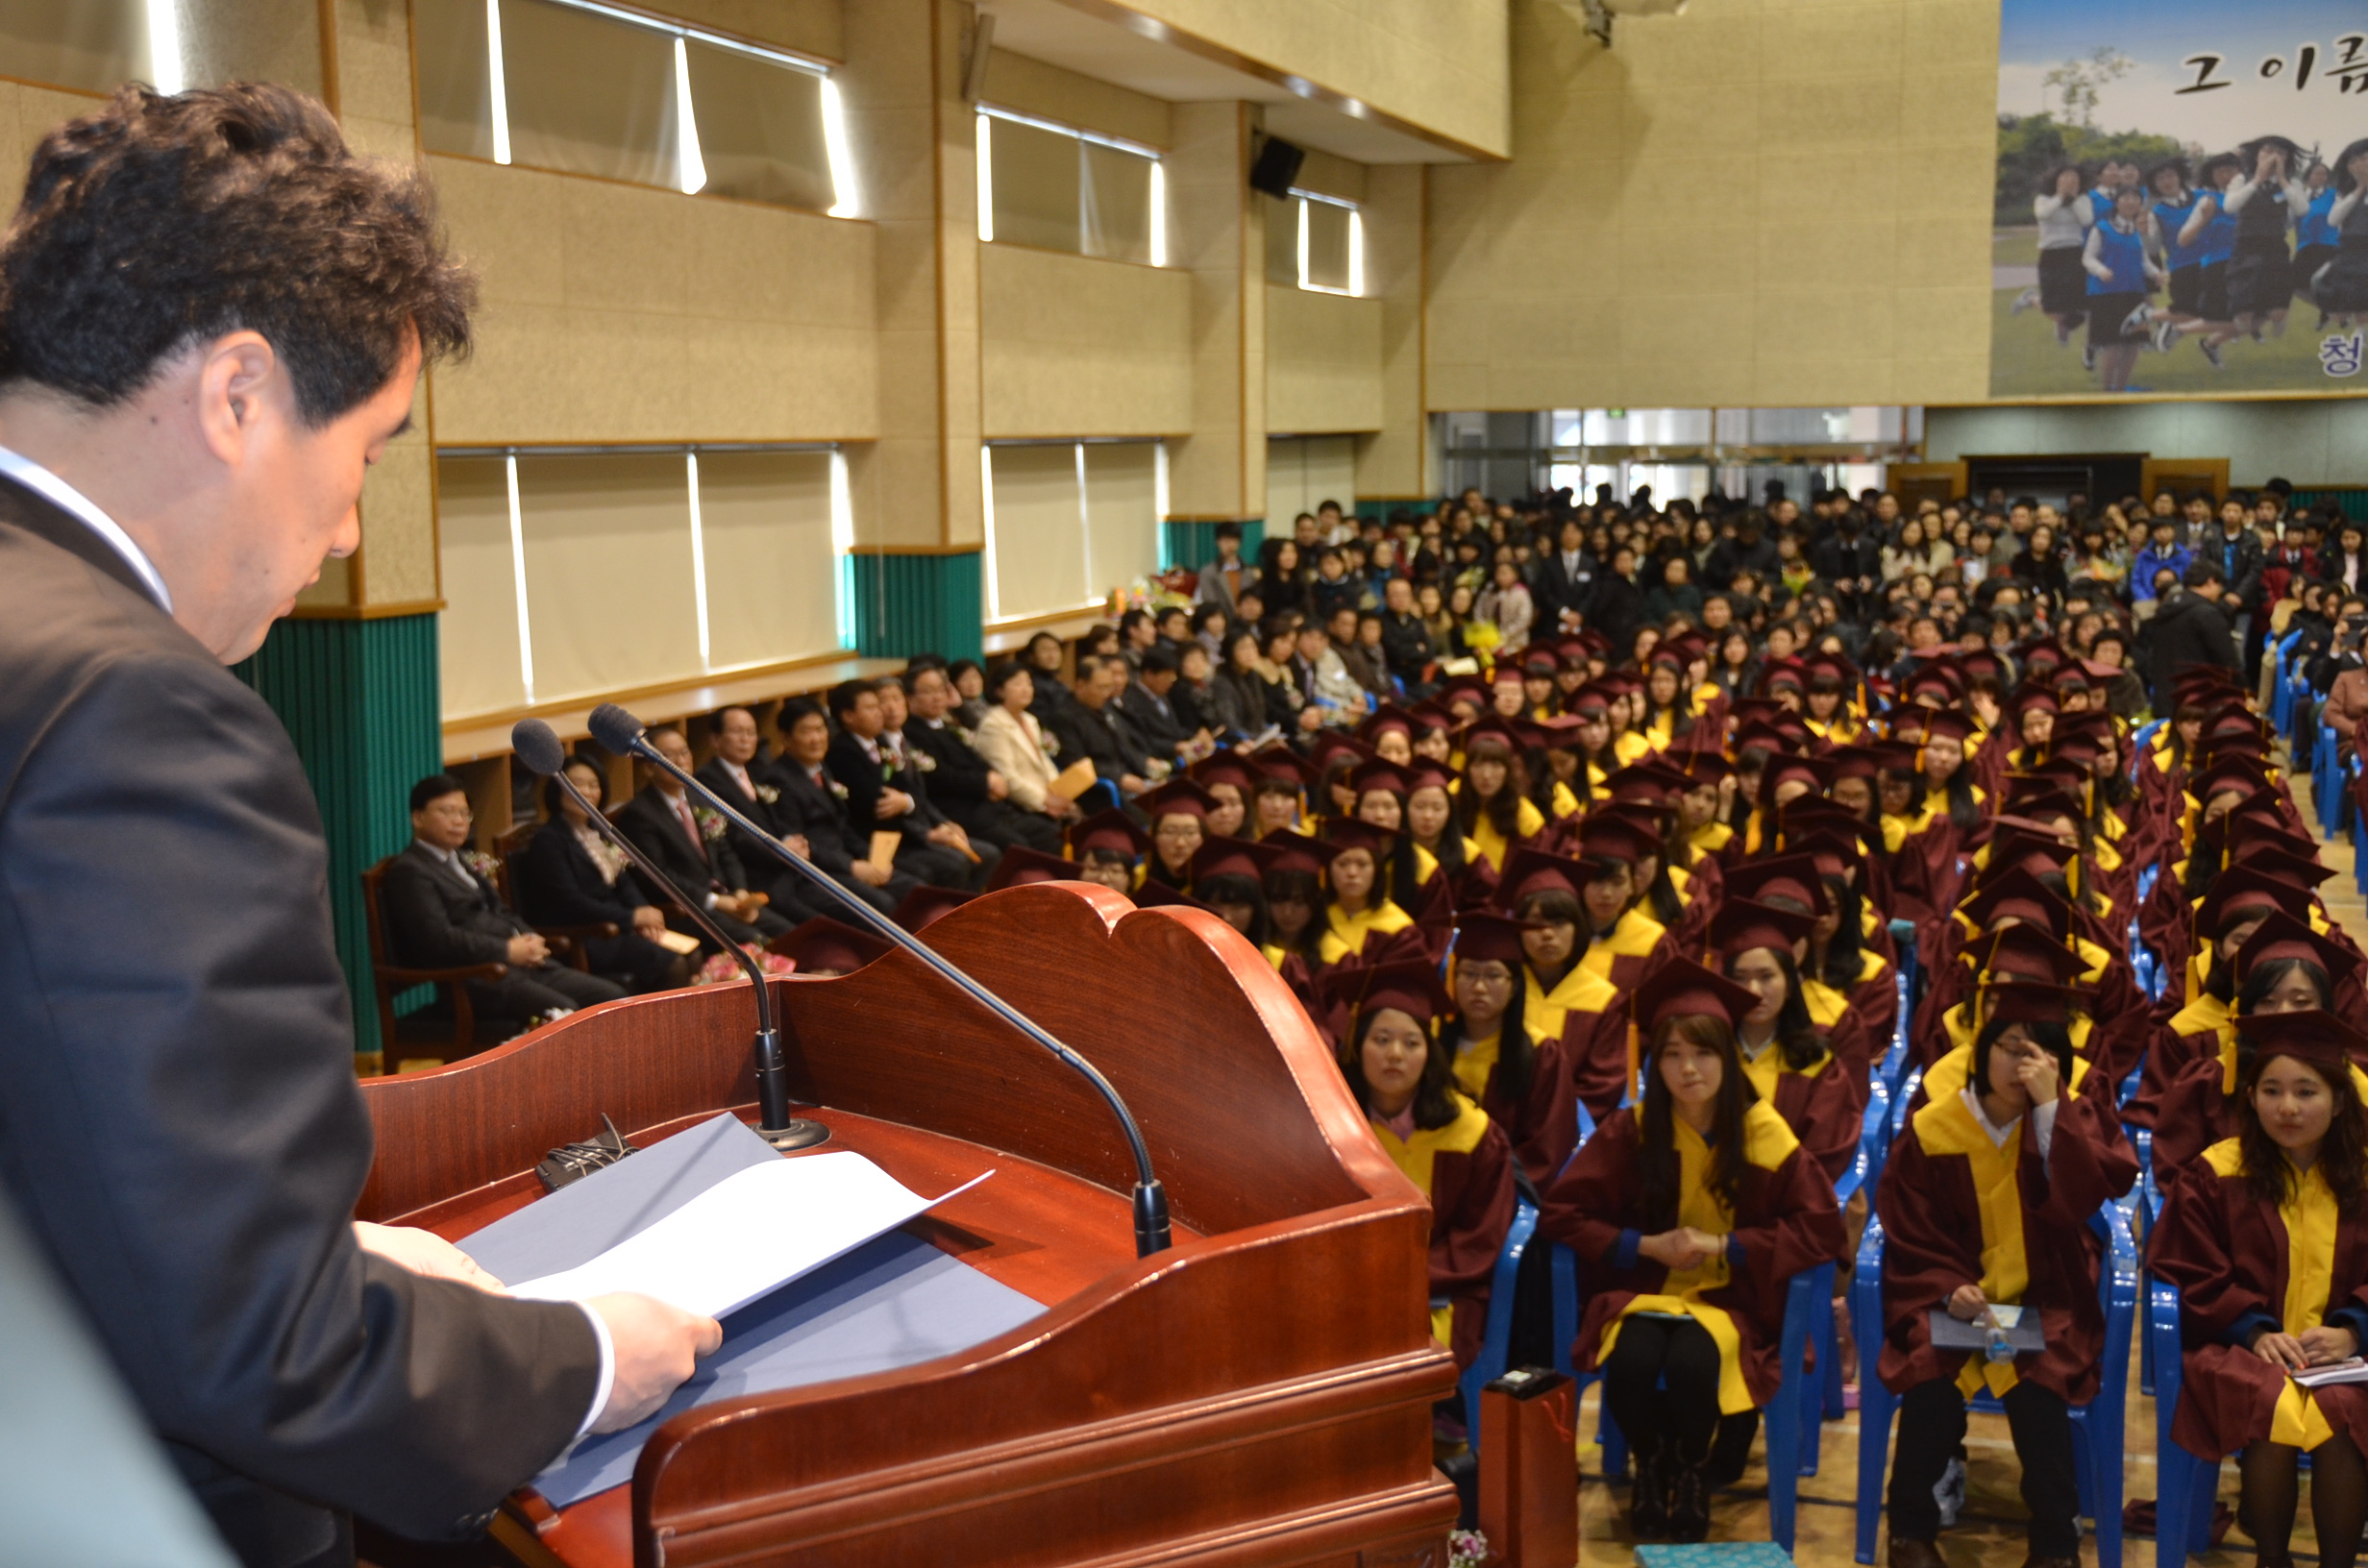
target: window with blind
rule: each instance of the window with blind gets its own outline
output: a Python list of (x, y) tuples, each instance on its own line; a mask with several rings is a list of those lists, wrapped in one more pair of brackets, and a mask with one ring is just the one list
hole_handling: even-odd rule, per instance
[(1270, 283), (1333, 293), (1359, 294), (1363, 292), (1362, 219), (1355, 205), (1341, 199), (1296, 190), (1286, 201), (1266, 197), (1267, 274)]
[(0, 4), (0, 74), (69, 88), (107, 93), (128, 79), (160, 83), (160, 75), (176, 79), (164, 90), (178, 89), (177, 37), (156, 37), (155, 27), (164, 20), (145, 0), (7, 0)]
[(1159, 524), (1164, 511), (1164, 451), (1158, 442), (1096, 442), (995, 445), (985, 449), (988, 506), (987, 620), (998, 624), (1075, 611), (1102, 602), (1112, 589), (1129, 586), (1158, 570)]
[(1167, 264), (1164, 172), (1155, 150), (994, 110), (980, 110), (977, 120), (980, 239), (1153, 265)]
[(678, 189), (848, 213), (852, 210), (836, 97), (826, 71), (811, 62), (653, 19), (647, 22), (560, 0), (413, 0), (422, 141), (433, 151)]

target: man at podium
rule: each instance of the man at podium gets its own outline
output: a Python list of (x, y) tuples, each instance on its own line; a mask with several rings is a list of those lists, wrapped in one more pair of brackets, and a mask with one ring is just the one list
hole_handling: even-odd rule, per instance
[(244, 86), (164, 98), (136, 86), (42, 140), (0, 256), (0, 1178), (213, 1524), (252, 1568), (350, 1563), (352, 1513), (417, 1537), (463, 1535), (584, 1431), (623, 1428), (652, 1411), (721, 1337), (715, 1323), (637, 1295), (575, 1304), (513, 1301), (466, 1282), (474, 1266), (432, 1235), (351, 1223), (372, 1159), (371, 1128), (354, 1079), (349, 997), (332, 942), (318, 811), (279, 720), (223, 666), (250, 655), (328, 556), (356, 550), (363, 473), (407, 421), (423, 358), (466, 348), (470, 281), (442, 252), (419, 179), (357, 160), (320, 105), (280, 86)]

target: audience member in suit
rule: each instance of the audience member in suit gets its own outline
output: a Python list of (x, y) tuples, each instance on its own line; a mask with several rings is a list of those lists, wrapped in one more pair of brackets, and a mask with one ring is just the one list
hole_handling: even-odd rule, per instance
[(934, 754), (915, 747), (907, 738), (912, 717), (904, 687), (897, 677), (883, 677), (875, 683), (882, 714), (882, 730), (876, 741), (884, 756), (897, 770), (899, 785), (914, 797), (915, 806), (906, 825), (908, 836), (916, 826), (926, 826), (925, 843), (955, 851), (971, 864), (963, 886), (981, 888), (999, 863), (1000, 845), (991, 841), (973, 841), (966, 826), (937, 803), (930, 785), (938, 764)]
[(874, 866), (868, 859), (872, 832), (854, 823), (848, 809), (846, 789), (829, 776), (825, 765), (832, 734), (821, 705), (802, 697), (784, 703), (776, 721), (785, 740), (784, 750), (763, 769), (769, 780), (782, 791), (780, 803), (800, 821), (812, 861), (840, 884), (880, 911), (889, 914), (920, 882), (908, 872)]
[(1114, 785), (1126, 799), (1147, 788), (1148, 758), (1119, 723), (1112, 703), (1123, 681), (1123, 660), (1114, 672), (1111, 659), (1098, 655), (1078, 654), (1077, 676), (1070, 699), (1048, 725), (1059, 747), (1054, 761), (1064, 769), (1080, 760), (1091, 760), (1099, 778)]
[[(615, 826), (651, 859), (685, 899), (697, 901), (734, 943), (762, 943), (792, 928), (792, 922), (766, 907), (767, 899), (748, 889), (749, 878), (718, 815), (695, 805), (670, 777), (644, 767), (640, 791), (614, 816)], [(650, 731), (651, 744), (671, 763), (688, 772), (693, 758), (679, 729), (670, 725)], [(685, 915), (678, 911), (669, 914), (669, 926), (713, 944)]]
[(950, 713), (956, 695), (944, 669), (930, 663), (908, 669), (901, 680), (911, 717), (902, 731), (909, 747), (933, 759), (928, 784), (931, 801), (964, 827), (974, 840), (1005, 847), (1017, 844), (1052, 855), (1060, 852), (1061, 833), (1057, 822), (1043, 813), (1024, 810), (1013, 800), (1009, 780), (977, 750), (972, 736), (956, 725)]
[[(688, 962), (657, 943), (666, 927), (665, 914), (655, 900), (672, 894), (646, 889), (622, 851), (593, 829), (586, 812), (554, 779), (546, 779), (541, 795), (547, 819), (521, 853), (510, 860), (513, 889), (526, 919), (541, 926), (616, 925), (618, 936), (581, 938), (592, 971), (638, 994), (689, 985)], [(601, 772), (585, 759), (571, 759), (564, 771), (596, 812), (604, 798)]]
[(1545, 554), (1537, 566), (1537, 578), (1533, 585), (1538, 625), (1536, 636), (1548, 640), (1557, 629), (1569, 629), (1586, 614), (1593, 598), (1595, 564), (1586, 551), (1584, 529), (1576, 518), (1565, 521), (1560, 530), (1558, 551)]
[[(811, 861), (813, 852), (801, 813), (777, 783), (763, 773), (764, 766), (758, 758), (759, 733), (753, 713), (746, 707), (730, 706), (712, 715), (709, 724), (715, 754), (696, 772), (696, 776), (800, 857)], [(841, 914), (841, 907), (743, 829), (727, 821), (726, 835), (745, 872), (770, 898), (769, 910), (795, 926), (816, 917)]]
[[(927, 804), (925, 788), (902, 763), (900, 739), (883, 743), (889, 727), (881, 682), (852, 679), (833, 688), (828, 698), (839, 732), (830, 742), (825, 763), (830, 777), (847, 790), (847, 809), (853, 824), (865, 832), (895, 831), (902, 837), (894, 860), (897, 868), (930, 885), (960, 888), (972, 886), (974, 864), (963, 851), (969, 842), (959, 827)], [(901, 709), (901, 688), (896, 695)]]
[(538, 1022), (627, 993), (614, 982), (552, 962), (546, 941), (503, 902), (494, 886), (462, 857), (474, 818), (462, 784), (450, 774), (436, 774), (415, 784), (410, 796), (414, 841), (388, 863), (380, 893), (390, 955), (400, 965), (421, 968), (456, 968), (486, 964), (506, 964), (509, 971), (500, 979), (465, 981), (478, 1016), (516, 1023)]
[(1214, 605), (1230, 613), (1237, 611), (1240, 593), (1259, 581), (1258, 570), (1242, 559), (1242, 535), (1239, 524), (1229, 522), (1217, 524), (1214, 539), (1219, 558), (1198, 571), (1195, 602), (1203, 605)]
[(1114, 701), (1115, 708), (1129, 724), (1145, 755), (1178, 765), (1179, 752), (1189, 742), (1207, 740), (1205, 731), (1195, 734), (1198, 726), (1187, 728), (1170, 696), (1179, 678), (1179, 662), (1172, 647), (1159, 647), (1146, 651), (1137, 674)]

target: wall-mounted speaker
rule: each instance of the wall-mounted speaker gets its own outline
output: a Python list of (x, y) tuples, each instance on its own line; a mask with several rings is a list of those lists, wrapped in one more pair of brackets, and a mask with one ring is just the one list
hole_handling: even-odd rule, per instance
[(1253, 189), (1280, 199), (1288, 197), (1305, 159), (1305, 149), (1277, 137), (1268, 136), (1261, 144), (1254, 158), (1249, 176), (1249, 184)]

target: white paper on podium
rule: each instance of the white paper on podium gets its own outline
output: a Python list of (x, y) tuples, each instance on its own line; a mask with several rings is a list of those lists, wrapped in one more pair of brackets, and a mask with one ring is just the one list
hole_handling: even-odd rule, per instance
[(992, 1170), (932, 1200), (914, 1193), (859, 1154), (843, 1151), (776, 1161), (738, 1171), (647, 1228), (580, 1266), (507, 1286), (513, 1296), (549, 1300), (582, 1300), (612, 1292), (641, 1292), (706, 1316), (721, 1317), (904, 1223), (992, 1175)]

